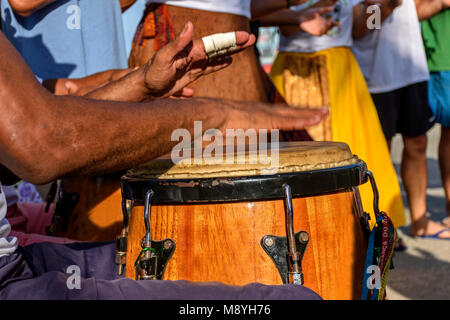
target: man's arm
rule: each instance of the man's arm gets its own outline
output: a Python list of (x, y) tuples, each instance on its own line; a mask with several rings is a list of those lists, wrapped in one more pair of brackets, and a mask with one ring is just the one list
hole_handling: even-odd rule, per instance
[(288, 37), (300, 31), (303, 31), (315, 36), (320, 36), (328, 32), (333, 27), (340, 24), (338, 22), (330, 20), (322, 15), (332, 12), (333, 8), (331, 5), (327, 7), (312, 7), (299, 11), (295, 11), (288, 9), (280, 10), (268, 15), (264, 16), (259, 19), (261, 26), (279, 26), (282, 33)]
[(367, 21), (374, 12), (367, 12), (367, 7), (374, 5), (378, 5), (380, 8), (380, 17), (381, 23), (387, 19), (391, 15), (395, 8), (401, 5), (402, 0), (365, 0), (367, 1), (361, 2), (353, 7), (353, 25), (352, 34), (354, 39), (361, 38), (371, 31), (369, 29), (367, 26)]
[(62, 176), (85, 174), (98, 174), (126, 169), (169, 152), (175, 143), (171, 141), (172, 131), (178, 128), (185, 128), (193, 132), (193, 121), (202, 121), (204, 130), (215, 128), (223, 131), (227, 128), (240, 128), (296, 130), (317, 124), (326, 111), (322, 110), (313, 111), (287, 107), (275, 107), (263, 104), (231, 102), (208, 99), (163, 99), (141, 104), (100, 101), (68, 96), (54, 96), (40, 85), (21, 57), (1, 33), (0, 36), (0, 162), (19, 177), (36, 184), (42, 184)]
[(450, 8), (450, 0), (415, 0), (416, 7), (419, 20), (420, 21), (422, 21), (427, 20), (431, 18), (442, 11), (447, 9)]
[(253, 20), (258, 19), (263, 16), (267, 15), (279, 10), (288, 8), (292, 6), (298, 5), (307, 1), (308, 0), (251, 0), (251, 14)]
[(26, 17), (30, 15), (35, 11), (42, 8), (43, 7), (56, 1), (57, 0), (8, 0), (10, 4), (11, 7), (15, 13), (21, 16)]
[(65, 95), (70, 94), (83, 95), (95, 90), (121, 78), (124, 77), (133, 71), (133, 69), (114, 69), (101, 72), (82, 78), (72, 79), (65, 78), (51, 79), (47, 79), (43, 81), (42, 85), (52, 93), (58, 95)]

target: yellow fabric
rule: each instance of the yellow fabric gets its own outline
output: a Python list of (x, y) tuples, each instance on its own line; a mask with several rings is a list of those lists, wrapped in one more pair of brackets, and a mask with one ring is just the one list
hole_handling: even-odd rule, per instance
[[(383, 134), (376, 110), (362, 74), (356, 61), (350, 49), (345, 47), (337, 47), (313, 53), (291, 53), (283, 52), (278, 55), (272, 67), (270, 76), (275, 86), (285, 98), (284, 79), (285, 60), (288, 55), (299, 57), (313, 57), (319, 55), (325, 55), (328, 74), (332, 140), (347, 143), (354, 154), (364, 161), (373, 173), (380, 193), (380, 210), (387, 212), (396, 228), (405, 224), (405, 216), (401, 193), (396, 173), (391, 160), (387, 144)], [(373, 194), (369, 183), (359, 187), (364, 210), (371, 213), (372, 227), (374, 222), (373, 207)]]

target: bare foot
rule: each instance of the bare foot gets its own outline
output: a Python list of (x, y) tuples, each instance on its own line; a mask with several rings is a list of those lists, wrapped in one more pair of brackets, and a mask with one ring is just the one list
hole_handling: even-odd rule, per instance
[[(444, 230), (447, 229), (447, 228), (433, 221), (429, 220), (425, 217), (418, 221), (411, 224), (411, 234), (413, 237), (418, 236), (432, 236), (439, 232)], [(439, 234), (438, 238), (449, 239), (450, 239), (450, 229)]]
[(441, 225), (446, 228), (450, 228), (450, 216), (447, 216), (446, 218), (441, 221)]

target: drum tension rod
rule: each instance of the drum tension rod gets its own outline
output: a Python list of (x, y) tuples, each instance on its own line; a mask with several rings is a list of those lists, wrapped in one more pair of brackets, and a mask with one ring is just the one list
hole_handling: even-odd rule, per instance
[(166, 239), (162, 241), (153, 241), (151, 237), (151, 227), (150, 223), (151, 205), (151, 200), (154, 194), (153, 190), (148, 190), (145, 196), (144, 215), (145, 231), (145, 235), (141, 242), (142, 249), (135, 263), (136, 273), (136, 280), (162, 280), (166, 266), (167, 266), (168, 262), (173, 254), (175, 249), (175, 242), (171, 239)]
[(154, 194), (153, 190), (147, 190), (145, 197), (144, 217), (145, 231), (145, 236), (142, 241), (142, 250), (138, 257), (135, 264), (136, 270), (136, 280), (156, 280), (156, 275), (151, 275), (151, 269), (156, 270), (157, 268), (158, 261), (157, 257), (152, 249), (151, 242), (150, 214), (151, 210), (151, 199)]
[(286, 212), (285, 210), (286, 216), (287, 240), (288, 242), (288, 282), (294, 284), (303, 285), (303, 276), (301, 264), (302, 258), (302, 254), (297, 251), (297, 247), (294, 233), (293, 216), (293, 209), (291, 188), (288, 184), (284, 184), (283, 187), (285, 198)]
[(122, 200), (123, 226), (120, 235), (116, 239), (116, 256), (115, 261), (118, 266), (118, 272), (117, 270), (118, 275), (122, 275), (126, 264), (127, 241), (128, 235), (129, 218), (131, 210), (133, 206), (132, 201), (124, 198)]
[(367, 171), (367, 173), (366, 173), (370, 181), (374, 196), (373, 203), (373, 205), (375, 216), (377, 216), (380, 214), (379, 205), (379, 194), (378, 190), (373, 173), (371, 171)]

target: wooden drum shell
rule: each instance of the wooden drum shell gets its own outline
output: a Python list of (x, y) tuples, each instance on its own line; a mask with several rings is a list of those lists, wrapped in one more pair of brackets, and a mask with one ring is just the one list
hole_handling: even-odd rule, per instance
[[(233, 285), (243, 285), (254, 282), (272, 285), (283, 284), (280, 275), (274, 263), (261, 246), (261, 239), (266, 235), (286, 236), (285, 210), (283, 199), (275, 200), (246, 201), (208, 204), (189, 204), (151, 205), (151, 224), (152, 240), (163, 240), (170, 237), (176, 244), (176, 249), (166, 268), (164, 280), (217, 281)], [(324, 299), (358, 299), (361, 293), (365, 254), (367, 247), (367, 241), (360, 223), (360, 217), (362, 213), (352, 191), (337, 193), (293, 199), (294, 219), (294, 231), (307, 231), (311, 236), (302, 261), (305, 286), (315, 291)], [(144, 221), (144, 206), (135, 206), (131, 212), (129, 226), (126, 276), (135, 279), (135, 261), (141, 250), (141, 241), (145, 234)]]
[(80, 197), (77, 205), (71, 213), (67, 230), (62, 235), (68, 238), (80, 241), (110, 241), (115, 239), (121, 230), (123, 222), (123, 215), (121, 206), (122, 196), (120, 186), (120, 179), (116, 177), (82, 177), (80, 178), (68, 178), (63, 180), (64, 186), (64, 192), (78, 193)]

